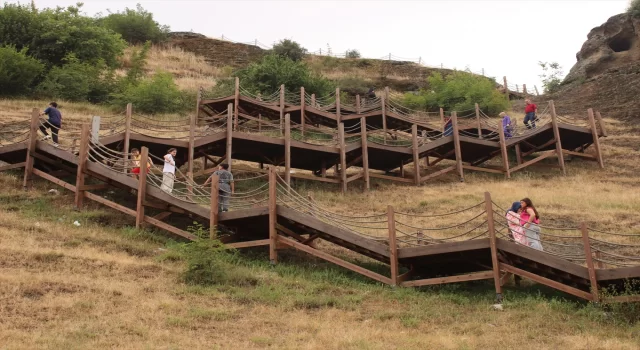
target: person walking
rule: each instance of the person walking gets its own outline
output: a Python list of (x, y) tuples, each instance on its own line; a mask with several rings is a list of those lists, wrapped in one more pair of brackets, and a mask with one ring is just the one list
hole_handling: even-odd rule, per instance
[(537, 105), (533, 103), (530, 99), (526, 99), (525, 102), (526, 103), (525, 110), (525, 114), (524, 123), (528, 130), (529, 129), (536, 128), (535, 122), (536, 118), (537, 110)]
[(541, 242), (539, 222), (539, 215), (531, 200), (529, 198), (525, 198), (520, 201), (521, 208), (520, 211), (520, 222), (525, 234), (528, 246), (534, 249), (542, 251), (543, 249)]
[(218, 212), (227, 212), (229, 208), (229, 200), (231, 196), (235, 192), (235, 188), (234, 181), (232, 173), (228, 170), (230, 165), (226, 164), (221, 164), (218, 170), (213, 173), (205, 182), (202, 186), (205, 186), (211, 181), (213, 176), (216, 175), (218, 176), (219, 189), (218, 192)]
[(173, 187), (175, 179), (175, 174), (176, 166), (175, 159), (174, 159), (177, 154), (177, 150), (174, 148), (172, 148), (167, 151), (167, 153), (164, 157), (163, 178), (162, 182), (161, 189), (167, 193), (171, 194)]
[[(38, 115), (40, 116), (47, 115), (48, 119), (43, 125), (41, 124), (39, 128), (44, 135), (43, 141), (51, 139), (53, 140), (53, 145), (58, 148), (59, 142), (58, 136), (61, 125), (62, 117), (61, 113), (58, 108), (58, 104), (55, 102), (51, 102), (47, 108), (43, 112)], [(47, 132), (47, 128), (51, 130), (51, 137)]]
[(505, 113), (506, 112), (502, 112), (498, 115), (502, 118), (502, 126), (504, 133), (506, 139), (507, 137), (507, 139), (512, 137), (512, 130), (513, 132), (512, 122), (510, 116)]

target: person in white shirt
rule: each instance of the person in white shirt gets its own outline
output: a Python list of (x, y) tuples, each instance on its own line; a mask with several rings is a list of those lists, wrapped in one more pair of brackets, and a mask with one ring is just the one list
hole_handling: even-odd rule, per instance
[(177, 152), (176, 148), (172, 148), (167, 151), (167, 153), (164, 157), (163, 178), (161, 189), (166, 192), (170, 194), (172, 192), (175, 178), (175, 173), (176, 165), (174, 157), (176, 156)]

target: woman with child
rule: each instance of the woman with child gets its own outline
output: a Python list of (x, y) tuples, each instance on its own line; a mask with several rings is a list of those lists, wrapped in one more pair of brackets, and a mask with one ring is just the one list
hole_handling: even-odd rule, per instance
[(524, 245), (534, 249), (542, 251), (543, 249), (540, 236), (539, 215), (531, 200), (529, 198), (525, 198), (518, 202), (514, 202), (506, 214), (506, 218), (511, 235), (516, 243)]

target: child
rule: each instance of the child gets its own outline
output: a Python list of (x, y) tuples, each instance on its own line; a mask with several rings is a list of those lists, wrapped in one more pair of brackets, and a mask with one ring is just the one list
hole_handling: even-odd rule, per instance
[(507, 137), (507, 139), (512, 137), (512, 130), (513, 130), (511, 118), (505, 112), (501, 112), (499, 115), (502, 119), (502, 126), (504, 133), (506, 139)]
[[(131, 151), (132, 157), (132, 162), (134, 166), (132, 170), (132, 174), (135, 174), (134, 177), (138, 177), (136, 176), (139, 175), (140, 171), (140, 163), (141, 157), (140, 152), (137, 148), (133, 148)], [(151, 167), (151, 158), (147, 156), (147, 172)]]
[(172, 148), (167, 151), (167, 153), (164, 157), (163, 178), (161, 189), (167, 193), (172, 193), (175, 178), (175, 174), (176, 164), (174, 159), (177, 154), (177, 150), (174, 148)]

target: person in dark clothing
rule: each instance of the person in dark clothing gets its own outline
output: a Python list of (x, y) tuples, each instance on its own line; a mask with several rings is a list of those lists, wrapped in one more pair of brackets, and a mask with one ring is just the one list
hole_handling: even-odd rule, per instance
[(367, 93), (366, 97), (367, 96), (369, 98), (374, 99), (376, 98), (375, 91), (373, 87), (371, 87)]
[(453, 130), (452, 119), (450, 118), (445, 122), (444, 129), (444, 136), (450, 136), (453, 134)]
[(219, 212), (227, 212), (229, 208), (229, 200), (231, 196), (235, 191), (235, 186), (232, 173), (228, 170), (230, 166), (227, 164), (221, 164), (218, 170), (213, 173), (205, 182), (202, 186), (206, 186), (212, 179), (213, 174), (218, 176), (219, 190), (219, 198), (218, 202), (219, 208), (218, 207)]
[[(40, 125), (40, 129), (45, 136), (44, 136), (43, 140), (47, 140), (52, 138), (54, 146), (58, 146), (58, 134), (61, 127), (62, 116), (59, 110), (56, 102), (51, 102), (49, 105), (40, 116), (44, 115), (48, 115), (48, 120), (43, 124), (45, 125)], [(47, 133), (47, 128), (51, 130), (52, 136)]]

